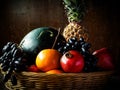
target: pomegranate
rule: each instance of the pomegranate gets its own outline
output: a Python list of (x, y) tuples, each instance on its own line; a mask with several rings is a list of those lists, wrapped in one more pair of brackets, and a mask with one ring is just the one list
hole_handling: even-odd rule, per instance
[(73, 50), (71, 50), (67, 52), (61, 57), (60, 62), (61, 66), (65, 73), (66, 72), (74, 73), (81, 72), (83, 70), (84, 66), (84, 59), (83, 55), (78, 52), (79, 51)]

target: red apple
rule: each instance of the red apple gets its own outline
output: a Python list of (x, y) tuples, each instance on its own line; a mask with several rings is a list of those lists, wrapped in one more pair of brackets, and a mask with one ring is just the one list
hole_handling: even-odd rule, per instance
[(83, 55), (79, 53), (80, 52), (73, 50), (71, 50), (67, 52), (61, 57), (60, 62), (61, 66), (65, 73), (66, 72), (74, 73), (81, 72), (83, 70), (84, 66), (84, 59)]
[(36, 65), (32, 65), (28, 67), (28, 71), (33, 72), (39, 72), (40, 71), (37, 67)]
[(98, 58), (97, 67), (98, 67), (104, 70), (113, 70), (114, 68), (113, 59), (111, 54), (108, 49), (109, 48), (101, 48), (101, 49), (94, 51), (93, 54), (94, 55)]

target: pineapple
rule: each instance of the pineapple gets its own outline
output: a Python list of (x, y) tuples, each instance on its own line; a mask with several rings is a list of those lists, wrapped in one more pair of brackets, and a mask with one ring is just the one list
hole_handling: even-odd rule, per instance
[(85, 0), (63, 0), (64, 7), (66, 11), (69, 24), (64, 28), (63, 33), (63, 35), (65, 38), (67, 42), (69, 38), (76, 37), (78, 39), (81, 37), (83, 37), (86, 42), (88, 38), (88, 32), (87, 31), (81, 24), (82, 21), (84, 16), (85, 16), (86, 10)]

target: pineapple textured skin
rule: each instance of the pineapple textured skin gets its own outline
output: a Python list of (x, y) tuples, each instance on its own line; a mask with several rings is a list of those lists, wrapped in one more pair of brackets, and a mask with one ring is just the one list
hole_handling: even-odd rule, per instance
[(83, 37), (86, 42), (88, 39), (88, 33), (86, 29), (82, 26), (79, 24), (75, 22), (71, 22), (64, 28), (63, 35), (67, 42), (69, 38), (76, 37), (78, 39), (81, 37)]

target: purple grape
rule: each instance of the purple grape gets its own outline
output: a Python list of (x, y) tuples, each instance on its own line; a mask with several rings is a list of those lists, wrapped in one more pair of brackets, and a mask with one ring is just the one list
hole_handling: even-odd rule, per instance
[(76, 37), (74, 37), (67, 40), (69, 41), (65, 43), (67, 44), (61, 45), (59, 42), (59, 46), (58, 51), (63, 54), (68, 51), (71, 50), (76, 50), (80, 52), (83, 56), (85, 61), (84, 71), (87, 72), (93, 71), (97, 70), (96, 66), (97, 58), (96, 60), (95, 56), (93, 56), (89, 49), (90, 49), (91, 45), (91, 44), (83, 40), (85, 39), (81, 37), (78, 41)]
[(11, 46), (13, 43), (11, 42), (9, 42), (5, 45), (4, 46), (2, 50), (2, 53), (8, 52), (10, 50)]
[(84, 38), (80, 37), (79, 41), (82, 42), (84, 42)]
[[(2, 52), (3, 50), (3, 54), (0, 58), (0, 62), (2, 71), (6, 72), (4, 74), (3, 80), (4, 84), (6, 82), (11, 78), (13, 79), (14, 78), (10, 75), (14, 75), (12, 74), (17, 71), (18, 72), (24, 71), (28, 65), (26, 64), (28, 64), (26, 56), (26, 52), (25, 54), (22, 50), (16, 43), (9, 42), (3, 47)], [(14, 85), (16, 83), (11, 80), (11, 81)]]

